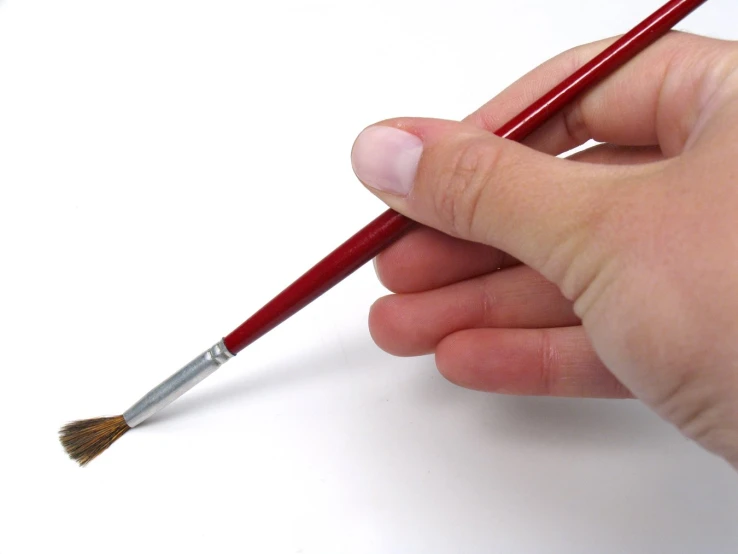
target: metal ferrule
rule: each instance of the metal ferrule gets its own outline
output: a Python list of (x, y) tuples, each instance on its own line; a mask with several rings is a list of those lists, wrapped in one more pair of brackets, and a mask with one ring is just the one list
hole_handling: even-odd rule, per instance
[(149, 392), (122, 415), (129, 427), (134, 427), (142, 422), (171, 403), (215, 371), (224, 363), (234, 356), (225, 346), (222, 340), (220, 341)]

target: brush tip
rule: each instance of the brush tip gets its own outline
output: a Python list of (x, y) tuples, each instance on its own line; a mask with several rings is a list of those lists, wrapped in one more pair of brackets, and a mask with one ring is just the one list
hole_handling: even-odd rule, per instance
[(114, 416), (75, 421), (67, 424), (59, 431), (60, 441), (68, 455), (82, 466), (88, 463), (104, 451), (114, 442), (126, 433), (130, 428), (123, 416)]

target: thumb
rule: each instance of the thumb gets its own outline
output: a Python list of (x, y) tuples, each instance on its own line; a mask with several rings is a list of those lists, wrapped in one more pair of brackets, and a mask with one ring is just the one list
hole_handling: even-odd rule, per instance
[[(414, 220), (456, 237), (497, 247), (527, 264), (564, 289), (564, 279), (569, 267), (591, 239), (591, 223), (603, 210), (613, 184), (621, 179), (625, 168), (578, 163), (546, 155), (463, 123), (423, 119), (397, 119), (366, 128), (357, 138), (351, 155), (355, 174), (374, 193), (392, 208)], [(575, 279), (586, 281), (587, 275)]]

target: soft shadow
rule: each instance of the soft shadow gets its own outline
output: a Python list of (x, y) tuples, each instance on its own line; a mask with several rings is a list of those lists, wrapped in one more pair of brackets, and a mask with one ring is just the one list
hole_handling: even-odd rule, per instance
[[(332, 346), (322, 344), (302, 354), (292, 354), (285, 360), (272, 366), (242, 368), (242, 375), (205, 390), (194, 390), (141, 425), (146, 426), (183, 417), (200, 416), (210, 410), (221, 410), (224, 406), (241, 403), (251, 395), (275, 393), (325, 379), (334, 379), (371, 371), (398, 371), (398, 385), (409, 372), (413, 374), (409, 381), (405, 381), (405, 400), (418, 417), (432, 417), (447, 409), (464, 414), (473, 424), (480, 436), (495, 442), (503, 441), (523, 446), (534, 443), (555, 443), (563, 445), (602, 444), (604, 437), (610, 448), (631, 447), (636, 444), (651, 447), (663, 440), (668, 431), (658, 418), (645, 415), (646, 408), (631, 400), (599, 400), (509, 396), (470, 391), (451, 384), (437, 373), (432, 356), (407, 364), (407, 360), (389, 359), (363, 334)], [(229, 371), (229, 365), (219, 371)]]
[[(301, 355), (291, 355), (289, 359), (272, 367), (253, 367), (245, 370), (244, 376), (208, 390), (195, 392), (178, 400), (176, 403), (142, 423), (142, 426), (168, 421), (191, 413), (197, 413), (198, 417), (209, 409), (220, 408), (230, 403), (240, 403), (250, 395), (298, 386), (305, 382), (345, 375), (349, 371), (369, 371), (373, 366), (368, 360), (380, 354), (379, 350), (366, 336), (353, 338), (347, 342), (341, 342), (339, 348), (332, 348), (321, 345)], [(227, 365), (220, 371), (227, 371)], [(351, 352), (350, 358), (346, 353)]]
[[(671, 431), (666, 424), (636, 400), (619, 400), (566, 398), (531, 397), (495, 394), (466, 390), (452, 384), (439, 375), (430, 379), (423, 373), (418, 373), (412, 401), (430, 411), (449, 407), (466, 412), (480, 433), (496, 441), (502, 439), (516, 443), (537, 443), (554, 441), (574, 443), (600, 442), (605, 436), (611, 446), (640, 444), (649, 445)], [(435, 371), (431, 357), (427, 361), (428, 371)]]
[(646, 408), (635, 400), (611, 400), (560, 398), (540, 398), (499, 396), (494, 399), (495, 406), (482, 415), (485, 419), (485, 426), (496, 434), (503, 431), (511, 440), (540, 442), (579, 443), (601, 444), (605, 440), (610, 447), (632, 447), (636, 445), (648, 446), (670, 434), (670, 430), (657, 416), (650, 414)]
[[(506, 396), (462, 390), (433, 372), (431, 358), (415, 365), (413, 379), (404, 381), (403, 408), (378, 414), (358, 432), (363, 441), (354, 445), (349, 466), (363, 479), (348, 483), (354, 497), (373, 499), (386, 483), (393, 483), (403, 494), (385, 494), (406, 513), (423, 513), (426, 526), (460, 525), (476, 545), (482, 544), (505, 521), (532, 521), (531, 533), (540, 532), (540, 542), (555, 541), (550, 551), (569, 552), (565, 547), (581, 533), (582, 551), (598, 551), (597, 544), (617, 545), (617, 551), (635, 552), (625, 546), (629, 541), (640, 547), (639, 552), (657, 551), (668, 535), (674, 544), (687, 544), (685, 551), (702, 551), (693, 548), (701, 537), (690, 525), (709, 526), (719, 536), (734, 533), (735, 504), (731, 470), (724, 464), (703, 454), (644, 406), (633, 400), (566, 399)], [(479, 513), (489, 513), (489, 522), (474, 515)], [(531, 544), (528, 537), (520, 537), (521, 545)], [(465, 515), (458, 518), (454, 506)], [(352, 427), (357, 418), (348, 417)]]
[[(663, 422), (635, 401), (616, 401), (515, 397), (466, 391), (446, 381), (436, 371), (431, 357), (411, 361), (388, 358), (362, 333), (347, 341), (318, 345), (299, 356), (293, 352), (281, 362), (270, 366), (245, 368), (244, 374), (186, 397), (145, 423), (152, 424), (177, 418), (198, 417), (205, 412), (244, 402), (250, 395), (279, 394), (316, 382), (342, 379), (349, 386), (379, 384), (361, 392), (374, 400), (369, 411), (366, 403), (341, 404), (342, 415), (327, 432), (343, 435), (345, 448), (337, 461), (324, 458), (309, 449), (305, 453), (338, 481), (345, 495), (367, 505), (378, 522), (390, 528), (397, 513), (421, 513), (424, 526), (463, 525), (463, 535), (479, 546), (506, 522), (529, 521), (540, 528), (541, 540), (552, 541), (552, 549), (559, 551), (584, 529), (583, 545), (596, 552), (598, 544), (613, 544), (623, 552), (628, 541), (640, 547), (638, 551), (658, 551), (667, 535), (693, 552), (697, 534), (690, 530), (695, 522), (725, 536), (734, 530), (733, 494), (726, 486), (728, 472), (688, 449)], [(462, 534), (451, 533), (447, 535), (457, 541)], [(473, 514), (490, 514), (488, 520)], [(444, 533), (433, 540), (443, 541)]]

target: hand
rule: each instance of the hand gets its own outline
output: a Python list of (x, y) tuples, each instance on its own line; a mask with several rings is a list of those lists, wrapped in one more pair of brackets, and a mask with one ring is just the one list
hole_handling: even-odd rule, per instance
[[(370, 329), (376, 343), (390, 353), (409, 356), (434, 352), (439, 370), (451, 381), (466, 387), (509, 394), (623, 398), (636, 396), (694, 440), (738, 466), (738, 44), (674, 33), (658, 42), (529, 137), (523, 145), (497, 138), (491, 132), (605, 47), (607, 41), (580, 47), (548, 61), (461, 122), (406, 118), (387, 121), (365, 129), (354, 144), (352, 159), (357, 177), (389, 206), (423, 224), (380, 255), (375, 263), (382, 283), (396, 294), (381, 299), (371, 308)], [(602, 144), (566, 159), (555, 157), (592, 138)]]

